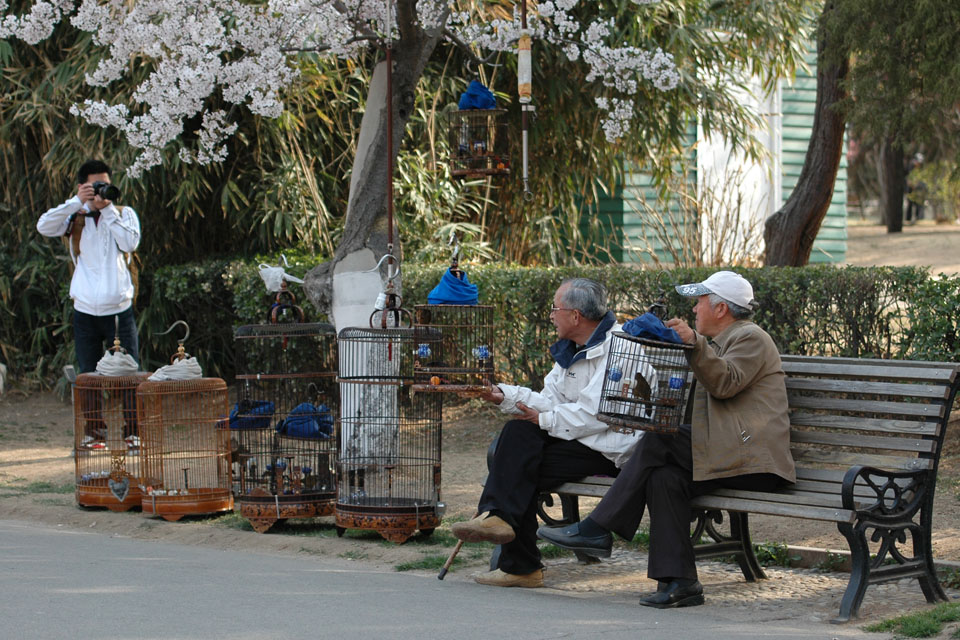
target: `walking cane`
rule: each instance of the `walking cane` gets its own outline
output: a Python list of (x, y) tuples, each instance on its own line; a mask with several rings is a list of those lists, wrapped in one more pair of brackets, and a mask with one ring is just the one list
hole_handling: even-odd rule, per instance
[[(438, 580), (443, 580), (448, 571), (465, 542), (462, 540), (458, 540), (457, 544), (456, 544), (442, 568), (437, 576)], [(475, 512), (473, 518), (478, 516), (480, 512)]]

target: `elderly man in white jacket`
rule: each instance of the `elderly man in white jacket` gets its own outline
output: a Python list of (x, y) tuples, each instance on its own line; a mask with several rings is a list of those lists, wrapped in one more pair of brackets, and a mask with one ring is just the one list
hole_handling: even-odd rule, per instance
[(109, 167), (101, 160), (91, 160), (84, 163), (78, 171), (77, 195), (42, 214), (37, 223), (38, 232), (47, 237), (69, 236), (71, 257), (75, 266), (69, 293), (74, 305), (74, 336), (80, 373), (93, 372), (104, 353), (104, 344), (111, 345), (116, 331), (115, 322), (119, 321), (119, 335), (122, 345), (133, 358), (139, 361), (137, 331), (132, 307), (134, 287), (124, 252), (133, 252), (139, 244), (141, 233), (139, 220), (133, 208), (115, 206), (111, 200), (103, 197), (110, 194), (110, 171)]
[(453, 534), (464, 541), (487, 541), (502, 545), (497, 568), (475, 578), (478, 583), (499, 586), (538, 587), (543, 585), (542, 565), (536, 542), (536, 515), (537, 497), (540, 492), (588, 475), (615, 475), (637, 445), (641, 433), (619, 434), (597, 419), (610, 342), (611, 331), (619, 329), (614, 314), (606, 309), (606, 290), (599, 283), (583, 278), (565, 280), (556, 291), (550, 315), (559, 339), (550, 349), (556, 363), (545, 379), (542, 392), (536, 392), (524, 387), (501, 384), (487, 390), (485, 399), (499, 404), (502, 411), (517, 416), (504, 426), (498, 439), (475, 519), (452, 525)]

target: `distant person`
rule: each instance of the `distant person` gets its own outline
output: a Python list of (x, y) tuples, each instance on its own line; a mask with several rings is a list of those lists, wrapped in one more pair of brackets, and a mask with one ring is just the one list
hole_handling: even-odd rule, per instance
[(907, 206), (904, 219), (906, 223), (911, 224), (924, 218), (924, 206), (927, 194), (927, 185), (915, 175), (915, 171), (921, 168), (924, 161), (924, 154), (917, 153), (913, 158), (908, 165), (907, 183), (906, 188)]
[(47, 237), (68, 237), (70, 254), (74, 267), (69, 293), (74, 305), (73, 324), (76, 355), (80, 373), (92, 372), (117, 333), (117, 320), (120, 342), (127, 353), (139, 362), (139, 342), (133, 308), (135, 288), (126, 253), (136, 251), (141, 237), (140, 222), (133, 208), (113, 204), (120, 192), (111, 184), (110, 169), (102, 160), (89, 160), (79, 168), (76, 195), (41, 215), (37, 224), (38, 232)]
[(535, 392), (528, 388), (503, 384), (488, 388), (482, 398), (499, 405), (502, 411), (515, 416), (504, 425), (497, 442), (477, 510), (480, 515), (467, 522), (455, 523), (451, 528), (455, 537), (468, 542), (486, 541), (502, 545), (496, 568), (475, 578), (481, 584), (504, 587), (542, 587), (544, 583), (540, 553), (536, 543), (538, 495), (563, 483), (591, 475), (615, 475), (641, 439), (639, 433), (621, 434), (597, 418), (612, 332), (620, 328), (613, 313), (606, 308), (606, 288), (596, 282), (583, 277), (563, 281), (556, 291), (549, 314), (556, 329), (558, 340), (549, 350), (556, 363), (543, 381), (543, 391)]

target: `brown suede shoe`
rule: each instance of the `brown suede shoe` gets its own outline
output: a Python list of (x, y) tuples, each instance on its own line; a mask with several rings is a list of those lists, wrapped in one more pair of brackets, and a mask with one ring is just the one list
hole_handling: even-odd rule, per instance
[(502, 587), (510, 587), (539, 588), (544, 586), (542, 568), (528, 574), (512, 574), (506, 573), (499, 569), (475, 576), (475, 582), (486, 585)]
[(451, 527), (451, 531), (455, 537), (466, 542), (491, 542), (495, 544), (506, 544), (515, 539), (515, 533), (512, 527), (498, 516), (491, 516), (486, 512), (466, 522), (454, 523)]

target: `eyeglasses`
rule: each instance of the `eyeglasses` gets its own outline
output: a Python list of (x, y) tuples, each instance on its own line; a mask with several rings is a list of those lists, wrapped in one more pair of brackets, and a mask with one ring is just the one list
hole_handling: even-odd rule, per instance
[(551, 314), (555, 312), (562, 311), (578, 311), (577, 309), (556, 307), (552, 306), (550, 309)]

